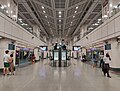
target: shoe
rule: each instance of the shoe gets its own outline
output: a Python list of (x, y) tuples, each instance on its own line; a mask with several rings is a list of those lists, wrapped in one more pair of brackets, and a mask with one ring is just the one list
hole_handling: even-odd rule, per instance
[(109, 78), (111, 78), (111, 76), (106, 76)]

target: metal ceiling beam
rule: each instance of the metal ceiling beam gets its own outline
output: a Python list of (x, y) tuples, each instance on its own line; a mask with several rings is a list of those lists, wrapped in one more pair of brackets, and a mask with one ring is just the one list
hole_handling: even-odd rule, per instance
[(27, 3), (26, 0), (22, 0), (17, 2), (24, 5), (24, 8), (25, 6), (28, 12), (32, 17), (34, 20), (35, 18), (35, 21), (43, 32), (45, 33), (48, 38), (48, 35), (44, 29), (41, 25), (37, 18), (33, 12), (30, 7)]
[[(88, 0), (84, 0), (85, 1), (80, 2), (72, 6), (68, 7), (68, 10), (71, 9), (75, 7), (81, 5), (87, 2)], [(68, 3), (69, 4), (69, 3)], [(69, 6), (69, 5), (68, 6)]]
[(63, 23), (63, 35), (62, 33), (63, 36), (61, 37), (65, 37), (65, 28), (67, 16), (68, 7), (69, 3), (69, 0), (66, 0), (65, 5), (65, 10)]
[(87, 26), (90, 26), (94, 21), (95, 20), (102, 15), (102, 11), (100, 11), (89, 23)]
[[(43, 6), (52, 10), (52, 7), (46, 5), (38, 1), (34, 0), (32, 0), (34, 3), (39, 4), (42, 6)], [(52, 4), (52, 3), (51, 2), (51, 4)]]
[[(81, 22), (80, 20), (81, 20), (82, 17), (85, 12), (85, 13), (88, 6), (92, 0), (86, 0), (86, 2), (88, 2), (87, 5), (84, 5), (81, 10), (83, 10), (83, 11), (79, 19), (78, 19), (78, 23), (76, 23), (76, 28), (79, 22)], [(69, 34), (73, 34), (74, 33), (74, 31), (70, 31), (68, 32), (68, 36)], [(84, 8), (84, 7), (86, 7)], [(74, 29), (75, 30), (75, 28)], [(71, 37), (71, 38), (73, 38)], [(89, 2), (88, 1), (89, 1)], [(70, 35), (71, 36), (71, 35)]]
[(30, 26), (34, 26), (33, 25), (21, 12), (20, 11), (19, 13), (20, 17), (22, 17), (25, 21), (26, 19), (26, 21)]
[[(38, 19), (36, 15), (33, 13), (31, 13), (35, 19), (36, 20), (38, 21), (36, 21), (41, 30), (45, 33), (46, 37), (48, 37), (49, 36), (47, 32), (41, 23)], [(29, 8), (30, 12), (33, 12), (27, 3), (26, 2), (26, 6)], [(33, 4), (32, 5), (31, 0), (28, 0), (31, 4), (34, 10), (35, 10), (35, 8)], [(36, 11), (36, 13), (37, 13), (37, 12)]]
[(59, 36), (58, 33), (57, 29), (57, 25), (55, 24), (57, 24), (56, 19), (56, 13), (55, 4), (54, 0), (51, 0), (53, 13), (55, 26), (56, 30), (56, 37)]
[(92, 4), (87, 13), (82, 20), (73, 33), (73, 36), (76, 34), (80, 27), (89, 16), (95, 8), (99, 2), (100, 5), (101, 1), (102, 0), (94, 0), (93, 4)]

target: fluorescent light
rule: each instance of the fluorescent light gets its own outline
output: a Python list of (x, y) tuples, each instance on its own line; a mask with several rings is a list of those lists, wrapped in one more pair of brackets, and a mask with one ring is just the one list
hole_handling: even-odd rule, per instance
[(98, 19), (98, 21), (101, 21), (103, 19)]
[(75, 18), (75, 16), (72, 17)]
[(27, 26), (29, 24), (23, 24)]
[(89, 29), (93, 29), (91, 26)]
[(77, 13), (77, 11), (74, 12)]
[(43, 5), (42, 8), (43, 9), (44, 9)]
[(112, 6), (115, 8), (117, 8), (117, 6)]
[(105, 18), (106, 18), (109, 16), (107, 15), (102, 16)]
[(59, 14), (62, 14), (61, 10), (60, 12), (59, 10)]
[(20, 24), (23, 26), (24, 24), (25, 23)]
[(112, 7), (112, 4), (110, 4), (110, 7)]
[(4, 9), (4, 6), (1, 6), (1, 9)]
[(46, 16), (45, 16), (46, 18), (48, 17)]
[(46, 13), (44, 10), (43, 13)]
[(8, 3), (8, 7), (10, 7), (10, 3)]
[(58, 21), (61, 22), (61, 20)]
[(13, 15), (13, 17), (16, 17), (16, 15)]
[(78, 9), (78, 6), (75, 8)]
[(61, 15), (59, 15), (59, 18), (61, 18)]
[(22, 19), (17, 19), (20, 21), (22, 21)]
[(0, 40), (2, 38), (0, 35)]
[(96, 26), (100, 24), (96, 23), (93, 25), (97, 25)]
[(8, 10), (6, 10), (6, 13), (8, 13)]

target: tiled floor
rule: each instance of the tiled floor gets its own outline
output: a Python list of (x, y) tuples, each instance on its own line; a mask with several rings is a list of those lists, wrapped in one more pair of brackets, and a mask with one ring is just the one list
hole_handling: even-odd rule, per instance
[(117, 76), (111, 73), (112, 78), (108, 78), (103, 76), (102, 71), (98, 68), (94, 68), (91, 66), (90, 65), (79, 62), (73, 63), (72, 64), (70, 67), (63, 68), (59, 68), (51, 67), (47, 64), (46, 63), (38, 62), (39, 63), (22, 68), (17, 69), (16, 74), (13, 76), (1, 76), (0, 79), (0, 91), (120, 91), (120, 78)]

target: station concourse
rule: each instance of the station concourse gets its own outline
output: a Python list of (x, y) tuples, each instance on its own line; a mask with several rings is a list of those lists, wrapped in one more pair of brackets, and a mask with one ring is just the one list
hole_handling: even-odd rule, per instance
[(0, 0), (0, 91), (120, 91), (120, 55), (120, 0)]

